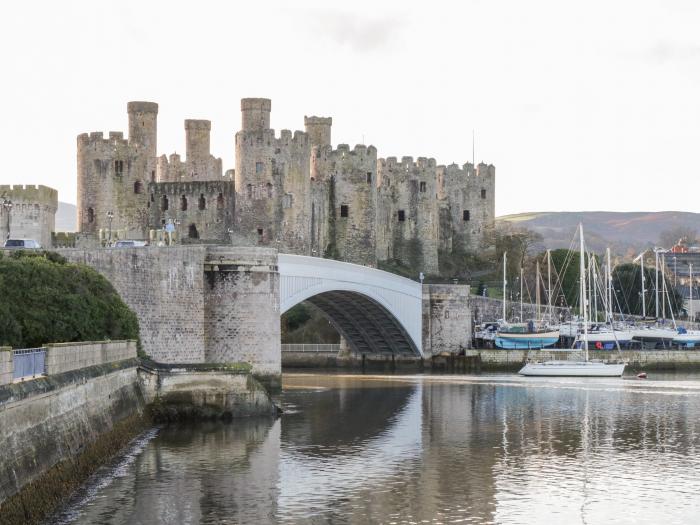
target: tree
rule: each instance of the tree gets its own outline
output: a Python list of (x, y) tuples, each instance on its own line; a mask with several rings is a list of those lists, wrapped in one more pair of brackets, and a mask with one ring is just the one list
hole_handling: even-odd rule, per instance
[(17, 251), (8, 256), (0, 256), (0, 346), (25, 347), (37, 347), (49, 343), (115, 339), (138, 339), (139, 334), (137, 318), (121, 299), (109, 281), (90, 267), (67, 263), (63, 257), (51, 252), (29, 252)]
[(503, 253), (507, 253), (507, 278), (510, 283), (520, 274), (520, 268), (527, 266), (527, 261), (541, 244), (543, 239), (541, 234), (525, 228), (513, 226), (509, 224), (498, 223), (485, 231), (482, 244), (484, 249), (491, 252), (491, 259), (497, 267), (502, 259)]
[(694, 228), (686, 226), (677, 226), (661, 232), (659, 236), (660, 245), (666, 248), (670, 248), (680, 241), (682, 241), (689, 245), (691, 245), (695, 243), (697, 239), (697, 232)]
[[(642, 292), (641, 273), (638, 265), (628, 263), (620, 265), (613, 270), (613, 287), (619, 308), (624, 314), (642, 315)], [(654, 315), (656, 309), (655, 304), (656, 295), (654, 290), (655, 272), (653, 268), (645, 267), (645, 299), (647, 316)], [(668, 294), (665, 305), (667, 314), (670, 318), (669, 303), (675, 317), (683, 310), (683, 299), (680, 291), (671, 285), (672, 281), (667, 275), (666, 279)], [(663, 312), (663, 306), (660, 302), (659, 313)], [(659, 280), (661, 288), (661, 276)], [(662, 296), (660, 292), (660, 301)]]

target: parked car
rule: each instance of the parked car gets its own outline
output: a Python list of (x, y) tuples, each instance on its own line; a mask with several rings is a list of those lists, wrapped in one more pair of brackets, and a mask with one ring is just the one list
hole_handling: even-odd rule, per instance
[(35, 240), (31, 239), (9, 239), (5, 241), (4, 246), (5, 248), (26, 249), (40, 249), (41, 245)]
[(148, 245), (147, 241), (137, 240), (118, 240), (114, 245), (114, 247), (119, 248), (143, 247)]

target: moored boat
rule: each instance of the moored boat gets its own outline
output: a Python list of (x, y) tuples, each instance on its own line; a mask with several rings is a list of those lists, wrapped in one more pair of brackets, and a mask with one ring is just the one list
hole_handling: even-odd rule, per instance
[(547, 376), (570, 377), (620, 377), (624, 374), (625, 363), (606, 363), (594, 361), (547, 361), (540, 363), (527, 363), (519, 372), (520, 375), (529, 376)]

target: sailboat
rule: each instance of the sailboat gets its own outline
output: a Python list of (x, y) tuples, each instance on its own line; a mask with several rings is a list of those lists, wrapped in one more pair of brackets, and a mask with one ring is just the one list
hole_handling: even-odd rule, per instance
[[(634, 340), (641, 342), (642, 346), (648, 345), (666, 347), (671, 347), (675, 337), (679, 335), (676, 329), (658, 324), (659, 314), (659, 272), (658, 257), (659, 251), (655, 248), (655, 322), (650, 325), (644, 325), (633, 330), (632, 334)], [(645, 298), (646, 294), (645, 286), (644, 261), (645, 249), (635, 260), (639, 259), (641, 276), (642, 320), (646, 319), (646, 302)], [(665, 287), (665, 277), (662, 275), (663, 282)], [(675, 319), (673, 322), (675, 328)]]
[(583, 342), (584, 361), (561, 361), (553, 360), (542, 362), (528, 362), (518, 373), (525, 376), (552, 376), (607, 377), (621, 377), (626, 365), (622, 363), (607, 363), (599, 361), (590, 361), (588, 357), (588, 311), (586, 287), (586, 279), (585, 256), (583, 228), (579, 223), (580, 249), (580, 299), (583, 324)]
[[(537, 324), (533, 321), (514, 323), (510, 323), (506, 322), (506, 288), (507, 284), (506, 273), (506, 254), (504, 251), (503, 258), (503, 323), (500, 324), (495, 338), (495, 343), (498, 348), (507, 349), (539, 349), (553, 345), (559, 340), (559, 331), (550, 328), (541, 324)], [(521, 271), (521, 318), (522, 316), (522, 273)]]
[[(613, 313), (613, 293), (610, 249), (608, 247), (606, 251), (605, 278), (605, 297), (603, 302), (605, 309), (605, 323), (598, 323), (598, 303), (597, 299), (598, 285), (598, 278), (597, 267), (595, 258), (589, 258), (590, 263), (589, 268), (590, 281), (592, 281), (592, 291), (594, 298), (594, 304), (595, 320), (589, 324), (588, 337), (588, 349), (607, 350), (626, 348), (631, 345), (633, 335), (629, 327), (615, 323)], [(581, 329), (576, 335), (575, 346), (580, 348), (583, 346)]]

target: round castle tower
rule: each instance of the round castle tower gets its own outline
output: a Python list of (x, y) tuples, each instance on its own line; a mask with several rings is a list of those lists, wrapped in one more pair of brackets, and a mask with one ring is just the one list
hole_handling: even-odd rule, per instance
[(236, 197), (235, 217), (239, 239), (234, 241), (249, 244), (271, 245), (289, 253), (310, 254), (310, 179), (310, 143), (306, 132), (282, 130), (278, 138), (270, 127), (271, 100), (261, 98), (241, 99), (242, 127), (235, 137), (236, 157), (235, 181)]
[(155, 102), (128, 102), (129, 138), (125, 140), (122, 132), (109, 132), (108, 139), (104, 138), (102, 132), (83, 133), (77, 137), (78, 227), (80, 232), (108, 236), (111, 229), (112, 240), (119, 238), (146, 239), (148, 232), (147, 210), (149, 197), (146, 189), (149, 181), (155, 179), (157, 140), (157, 120), (158, 106)]

